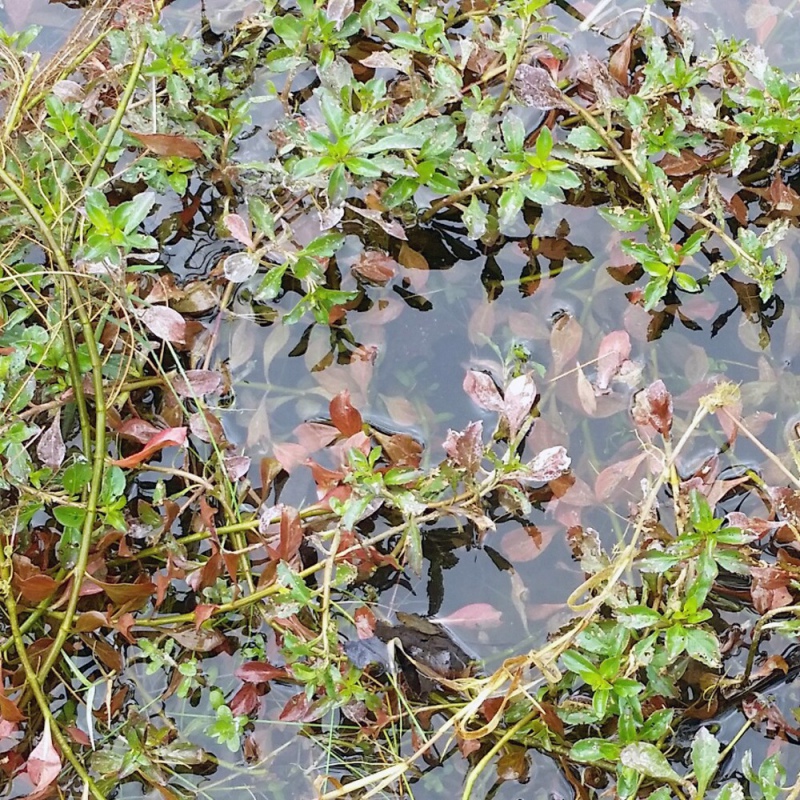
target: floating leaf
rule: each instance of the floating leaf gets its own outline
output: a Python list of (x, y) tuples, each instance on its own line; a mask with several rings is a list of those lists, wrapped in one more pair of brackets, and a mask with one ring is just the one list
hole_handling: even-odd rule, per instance
[(480, 466), (483, 454), (483, 443), (482, 439), (483, 427), (482, 421), (472, 422), (461, 433), (449, 429), (443, 447), (445, 453), (457, 465), (466, 469), (473, 475)]
[(349, 390), (345, 389), (335, 396), (330, 403), (329, 409), (331, 420), (338, 430), (345, 436), (351, 436), (361, 432), (363, 425), (363, 421), (360, 414), (351, 403)]
[(202, 628), (198, 630), (192, 628), (184, 631), (170, 632), (170, 635), (184, 648), (197, 652), (208, 652), (217, 648), (225, 642), (225, 637), (220, 631), (213, 629), (208, 629)]
[(353, 265), (352, 270), (358, 276), (372, 283), (383, 285), (394, 278), (399, 264), (386, 253), (376, 250), (364, 250), (358, 261)]
[(129, 131), (129, 134), (150, 150), (160, 156), (169, 157), (181, 157), (196, 160), (202, 159), (205, 155), (196, 142), (182, 135), (164, 134), (146, 134)]
[(222, 374), (211, 370), (188, 370), (183, 374), (179, 374), (172, 379), (172, 387), (180, 397), (199, 397), (216, 392), (222, 384)]
[(234, 676), (247, 683), (267, 683), (273, 680), (287, 677), (286, 669), (282, 667), (276, 667), (268, 663), (254, 661), (243, 664), (235, 670)]
[(544, 482), (554, 480), (570, 470), (571, 460), (563, 446), (555, 446), (542, 451), (526, 466), (530, 473), (530, 479), (539, 482)]
[(226, 258), (223, 265), (223, 270), (226, 278), (233, 283), (241, 283), (251, 278), (258, 270), (260, 262), (257, 256), (248, 252), (241, 252), (230, 255)]
[(474, 603), (466, 605), (455, 611), (443, 617), (435, 617), (430, 621), (440, 624), (458, 627), (477, 628), (498, 625), (503, 614), (493, 606), (487, 603)]
[(617, 330), (606, 335), (601, 342), (598, 349), (598, 365), (596, 383), (597, 388), (602, 392), (608, 389), (612, 380), (618, 372), (623, 363), (629, 358), (631, 351), (631, 344), (629, 334), (624, 330)]
[(504, 411), (504, 402), (494, 381), (488, 374), (474, 370), (468, 370), (463, 383), (463, 389), (473, 402), (483, 409), (500, 413)]
[(186, 321), (178, 312), (166, 306), (157, 305), (146, 308), (138, 312), (138, 316), (143, 323), (154, 335), (163, 340), (180, 344), (186, 344)]
[(524, 374), (513, 379), (505, 390), (503, 402), (503, 412), (509, 424), (512, 435), (516, 435), (532, 408), (537, 392), (535, 384), (530, 374)]
[(132, 468), (144, 462), (151, 456), (165, 447), (178, 446), (184, 444), (187, 434), (187, 427), (176, 427), (166, 429), (161, 431), (150, 439), (141, 451), (125, 458), (110, 461), (110, 464), (124, 468)]
[(646, 388), (637, 393), (635, 397), (632, 410), (633, 418), (637, 425), (645, 426), (650, 425), (664, 437), (668, 436), (672, 427), (673, 405), (672, 396), (667, 390), (663, 382), (659, 379)]

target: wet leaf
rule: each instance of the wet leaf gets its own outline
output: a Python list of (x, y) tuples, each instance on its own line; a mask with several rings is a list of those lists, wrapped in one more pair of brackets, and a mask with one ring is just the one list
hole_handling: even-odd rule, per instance
[(550, 337), (550, 346), (553, 358), (552, 369), (556, 375), (560, 374), (568, 364), (572, 364), (580, 349), (583, 331), (579, 322), (572, 315), (564, 313), (554, 322)]
[(223, 634), (217, 630), (202, 628), (198, 630), (191, 628), (184, 631), (170, 632), (170, 635), (184, 648), (197, 652), (208, 652), (217, 648), (225, 642), (225, 638)]
[(513, 88), (520, 99), (525, 105), (542, 110), (561, 109), (570, 110), (570, 106), (565, 100), (561, 92), (554, 84), (549, 72), (541, 67), (536, 67), (526, 64), (520, 64), (517, 68), (513, 81)]
[(124, 421), (116, 430), (117, 434), (123, 438), (145, 444), (156, 435), (160, 432), (160, 429), (148, 421), (138, 417), (134, 417)]
[(221, 447), (225, 447), (227, 443), (222, 423), (219, 418), (206, 408), (191, 415), (189, 419), (189, 428), (192, 435), (204, 442), (213, 442)]
[(111, 460), (110, 464), (124, 468), (132, 468), (144, 462), (151, 456), (165, 447), (176, 446), (181, 446), (185, 442), (187, 434), (187, 427), (177, 427), (165, 429), (161, 431), (150, 439), (141, 451), (125, 458), (115, 460)]
[(57, 470), (63, 462), (66, 454), (66, 446), (64, 442), (61, 430), (60, 417), (60, 409), (58, 409), (51, 424), (41, 436), (37, 444), (37, 455), (40, 461), (46, 466), (53, 470)]
[(438, 624), (458, 627), (475, 628), (494, 626), (500, 623), (502, 613), (493, 606), (487, 603), (475, 603), (466, 605), (455, 611), (443, 617), (437, 616), (430, 620)]
[(645, 777), (676, 783), (680, 783), (681, 779), (658, 748), (652, 744), (644, 742), (636, 742), (625, 747), (620, 754), (620, 762), (625, 766), (629, 767)]
[(258, 257), (251, 253), (245, 252), (241, 252), (230, 255), (226, 258), (223, 266), (223, 270), (226, 278), (233, 283), (241, 283), (250, 279), (258, 270), (260, 263)]
[(609, 73), (619, 84), (625, 87), (629, 87), (629, 69), (631, 58), (632, 48), (635, 32), (631, 32), (616, 50), (609, 60)]
[(697, 782), (698, 796), (702, 797), (714, 776), (718, 767), (720, 755), (720, 743), (706, 727), (701, 727), (695, 736), (692, 745), (692, 764)]
[(466, 469), (472, 474), (478, 471), (483, 455), (483, 443), (482, 439), (483, 429), (482, 421), (469, 423), (463, 432), (456, 432), (449, 429), (443, 448), (448, 457), (457, 465)]
[(660, 160), (659, 165), (666, 175), (673, 177), (686, 176), (695, 174), (705, 168), (706, 164), (704, 159), (691, 150), (682, 150), (678, 156), (667, 154)]
[(500, 757), (497, 762), (497, 776), (500, 781), (524, 781), (527, 777), (530, 765), (528, 759), (526, 748), (518, 745), (507, 745), (504, 753)]
[(234, 483), (246, 476), (249, 471), (251, 463), (250, 457), (239, 455), (225, 457), (224, 461), (225, 467), (229, 480)]
[(758, 612), (762, 614), (774, 609), (787, 606), (792, 604), (792, 596), (788, 589), (791, 579), (790, 573), (776, 567), (762, 566), (764, 567), (751, 567), (750, 571), (752, 579), (751, 595), (754, 606)]
[(673, 411), (673, 401), (662, 380), (658, 379), (649, 386), (635, 395), (632, 411), (633, 417), (637, 425), (646, 426), (651, 426), (664, 437), (668, 436), (671, 430)]
[(27, 773), (37, 791), (43, 789), (53, 783), (58, 777), (61, 771), (62, 765), (61, 759), (53, 744), (52, 736), (49, 719), (45, 719), (44, 728), (41, 739), (36, 746), (30, 753), (27, 763)]
[(144, 146), (158, 155), (166, 157), (181, 157), (196, 160), (202, 159), (204, 155), (198, 144), (194, 141), (182, 135), (164, 134), (146, 134), (129, 131), (129, 134), (139, 141)]
[(564, 446), (555, 446), (541, 451), (527, 466), (531, 480), (538, 482), (545, 482), (554, 480), (570, 470), (571, 461)]
[(468, 370), (463, 383), (463, 389), (470, 398), (482, 409), (502, 413), (504, 409), (504, 402), (494, 381), (488, 374), (474, 370)]
[(535, 560), (544, 552), (554, 536), (552, 530), (545, 533), (538, 527), (533, 525), (527, 525), (515, 528), (503, 534), (500, 547), (503, 554), (514, 564)]
[(188, 370), (183, 374), (177, 374), (171, 381), (173, 388), (180, 397), (199, 397), (216, 392), (222, 384), (222, 374), (211, 370)]
[(245, 220), (238, 214), (228, 214), (223, 219), (223, 223), (233, 237), (247, 248), (251, 249), (254, 245), (250, 232), (249, 226)]
[(345, 20), (354, 10), (354, 0), (328, 0), (326, 11), (327, 18), (336, 24), (334, 26), (337, 31), (341, 29)]
[(537, 392), (533, 377), (529, 374), (524, 374), (513, 379), (506, 388), (503, 401), (503, 411), (508, 421), (512, 435), (516, 435), (532, 408)]
[(273, 680), (287, 677), (286, 668), (274, 666), (266, 662), (260, 662), (254, 661), (243, 664), (235, 670), (234, 676), (247, 683), (259, 684), (262, 683), (268, 683)]
[(596, 383), (597, 388), (602, 392), (608, 389), (612, 380), (616, 375), (624, 362), (629, 358), (631, 351), (631, 344), (629, 334), (623, 330), (618, 330), (607, 334), (600, 343), (598, 350), (598, 365)]
[(428, 270), (429, 266), (428, 262), (424, 255), (411, 247), (405, 242), (402, 243), (398, 256), (398, 260), (400, 264), (409, 269), (422, 270)]
[(365, 250), (352, 268), (353, 272), (358, 276), (372, 283), (383, 285), (394, 278), (399, 264), (386, 253), (375, 250)]
[(139, 319), (154, 335), (163, 340), (180, 344), (186, 344), (186, 321), (178, 312), (166, 306), (157, 305), (143, 309), (138, 312)]
[(349, 390), (345, 389), (338, 393), (330, 402), (329, 411), (331, 420), (338, 430), (345, 436), (352, 436), (362, 431), (363, 425), (363, 421), (361, 415), (351, 403), (350, 394)]

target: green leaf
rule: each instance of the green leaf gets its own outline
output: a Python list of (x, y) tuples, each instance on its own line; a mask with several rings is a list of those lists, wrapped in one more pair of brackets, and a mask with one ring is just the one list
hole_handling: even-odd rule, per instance
[(505, 117), (501, 125), (504, 141), (509, 152), (514, 153), (519, 152), (523, 149), (525, 137), (525, 127), (520, 117), (512, 112), (509, 112)]
[(545, 126), (541, 128), (541, 129), (536, 141), (536, 154), (543, 163), (548, 160), (553, 147), (553, 142), (552, 135), (549, 128)]
[(615, 613), (618, 621), (628, 628), (641, 629), (657, 625), (662, 622), (662, 617), (658, 612), (646, 606), (638, 605), (620, 608)]
[(576, 742), (572, 747), (570, 751), (570, 756), (577, 761), (584, 763), (594, 763), (600, 761), (607, 761), (613, 763), (617, 762), (621, 749), (619, 745), (613, 742), (600, 738), (590, 738)]
[(644, 291), (644, 309), (648, 311), (652, 310), (659, 303), (666, 293), (669, 281), (662, 278), (652, 278), (647, 284)]
[(562, 663), (567, 671), (577, 674), (587, 682), (595, 681), (598, 676), (597, 668), (583, 655), (573, 650), (569, 650), (562, 654)]
[(748, 167), (750, 159), (750, 147), (744, 139), (732, 145), (730, 152), (730, 164), (732, 176), (737, 176)]
[(505, 187), (498, 204), (498, 217), (501, 228), (507, 228), (515, 219), (522, 208), (525, 200), (525, 196), (519, 183), (515, 183)]
[(344, 243), (344, 236), (337, 233), (327, 233), (316, 238), (303, 249), (302, 254), (315, 258), (327, 258), (333, 256)]
[(292, 166), (291, 172), (293, 177), (299, 179), (308, 177), (317, 173), (320, 169), (324, 157), (316, 156), (302, 158)]
[(468, 236), (474, 240), (479, 240), (486, 232), (488, 228), (488, 217), (486, 212), (478, 199), (477, 195), (473, 195), (469, 205), (464, 211), (462, 215), (463, 221), (467, 228)]
[(74, 497), (80, 494), (84, 488), (88, 486), (92, 475), (92, 466), (87, 462), (80, 462), (74, 463), (65, 469), (62, 480), (64, 488), (68, 494)]
[(669, 763), (664, 755), (655, 745), (644, 742), (638, 742), (625, 746), (620, 754), (620, 761), (623, 765), (632, 769), (645, 777), (679, 784), (682, 780)]
[(100, 503), (105, 506), (109, 505), (122, 496), (125, 490), (126, 484), (125, 474), (122, 469), (116, 466), (111, 466), (104, 473), (100, 499)]
[(408, 521), (406, 529), (405, 540), (405, 552), (408, 565), (416, 575), (421, 575), (423, 564), (423, 556), (421, 534), (416, 520), (413, 518)]
[(709, 631), (697, 628), (691, 628), (686, 631), (686, 651), (693, 658), (710, 667), (716, 668), (720, 666), (721, 662), (721, 658), (719, 648), (719, 642), (716, 636)]
[(702, 289), (695, 278), (689, 274), (677, 271), (673, 274), (673, 278), (677, 286), (681, 289), (688, 292), (698, 292)]
[(248, 200), (248, 209), (250, 217), (259, 232), (271, 239), (275, 237), (274, 228), (275, 219), (265, 203), (260, 197), (253, 195)]
[(389, 208), (393, 208), (400, 205), (410, 199), (418, 189), (419, 185), (418, 181), (407, 177), (402, 177), (393, 183), (384, 193), (382, 198), (383, 203)]
[(341, 205), (347, 197), (349, 190), (349, 185), (347, 180), (347, 176), (344, 164), (339, 163), (332, 171), (329, 177), (327, 189), (328, 200), (331, 206), (335, 207)]
[(695, 736), (692, 745), (692, 765), (697, 782), (697, 799), (701, 800), (708, 786), (716, 773), (719, 762), (720, 742), (703, 726)]
[(605, 149), (605, 143), (601, 137), (590, 127), (585, 125), (574, 129), (570, 133), (567, 138), (568, 143), (577, 149), (586, 151), (593, 150)]
[(360, 157), (351, 157), (346, 160), (345, 165), (350, 172), (363, 177), (372, 178), (378, 178), (383, 174), (383, 170), (367, 158)]
[(113, 218), (117, 227), (122, 229), (125, 234), (129, 234), (136, 230), (149, 214), (155, 202), (156, 198), (155, 192), (150, 191), (139, 194), (132, 200), (122, 204), (113, 211)]
[(86, 190), (84, 200), (84, 209), (87, 217), (98, 233), (110, 233), (114, 228), (111, 218), (111, 211), (106, 196), (99, 190), (95, 188), (90, 188)]
[(54, 516), (64, 527), (80, 528), (83, 524), (86, 513), (86, 509), (67, 506), (56, 506), (53, 511)]

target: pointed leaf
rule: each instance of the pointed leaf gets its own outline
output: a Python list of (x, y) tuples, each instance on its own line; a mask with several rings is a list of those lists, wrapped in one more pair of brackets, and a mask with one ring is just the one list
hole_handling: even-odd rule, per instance
[(672, 783), (681, 783), (680, 778), (661, 751), (655, 745), (645, 742), (638, 742), (625, 746), (620, 755), (620, 761), (623, 765), (632, 769), (641, 775), (649, 778), (666, 781)]
[(41, 790), (53, 783), (58, 777), (61, 771), (62, 765), (61, 759), (53, 744), (49, 719), (45, 719), (43, 734), (39, 742), (29, 755), (27, 765), (27, 771), (36, 791)]
[(141, 451), (125, 458), (110, 461), (110, 464), (124, 468), (131, 468), (136, 466), (147, 460), (150, 456), (166, 447), (183, 445), (187, 435), (187, 427), (176, 427), (166, 429), (161, 431), (150, 439)]
[(468, 370), (463, 383), (463, 388), (467, 395), (480, 407), (486, 410), (500, 412), (504, 411), (504, 402), (496, 385), (490, 375), (474, 370)]

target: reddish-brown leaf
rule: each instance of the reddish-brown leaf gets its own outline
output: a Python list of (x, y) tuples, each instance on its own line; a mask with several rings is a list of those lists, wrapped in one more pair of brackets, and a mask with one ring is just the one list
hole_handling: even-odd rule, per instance
[(483, 444), (482, 440), (483, 426), (482, 421), (470, 422), (463, 432), (456, 432), (449, 429), (443, 448), (448, 457), (457, 465), (466, 469), (471, 473), (475, 473), (480, 465), (483, 453)]
[(218, 607), (216, 604), (198, 604), (195, 608), (193, 613), (195, 629), (199, 629), (205, 621), (211, 618)]
[(595, 494), (599, 502), (604, 502), (611, 498), (617, 488), (622, 482), (633, 478), (637, 470), (647, 457), (647, 453), (640, 453), (634, 457), (614, 463), (600, 472), (596, 479), (595, 486)]
[(289, 699), (280, 714), (279, 718), (281, 721), (294, 722), (312, 722), (321, 717), (324, 710), (322, 706), (313, 704), (306, 696), (305, 692), (300, 692)]
[(371, 609), (367, 606), (360, 606), (354, 613), (354, 618), (356, 625), (356, 630), (359, 640), (368, 639), (375, 635), (374, 630), (376, 623), (376, 618)]
[(147, 579), (141, 582), (131, 583), (115, 583), (105, 582), (91, 576), (87, 576), (88, 580), (95, 584), (98, 587), (117, 605), (131, 604), (143, 604), (155, 591), (155, 585)]
[(170, 634), (182, 647), (197, 652), (208, 652), (217, 648), (225, 642), (225, 638), (223, 634), (217, 630), (201, 628), (198, 631), (193, 628), (184, 631), (174, 632)]
[(273, 680), (287, 678), (286, 668), (274, 666), (266, 662), (260, 662), (254, 661), (245, 663), (238, 667), (234, 672), (235, 677), (247, 683), (256, 684), (268, 683)]
[(254, 245), (250, 232), (249, 226), (245, 220), (238, 214), (228, 214), (223, 219), (223, 223), (233, 237), (247, 248), (252, 249)]
[(360, 413), (352, 406), (349, 390), (345, 389), (340, 392), (331, 400), (329, 408), (331, 420), (338, 430), (345, 436), (352, 436), (362, 431), (363, 421)]
[(139, 319), (157, 338), (173, 343), (186, 344), (187, 328), (185, 319), (176, 311), (166, 306), (160, 305), (153, 305), (138, 312)]
[(688, 149), (681, 151), (679, 157), (668, 153), (658, 163), (666, 175), (675, 177), (692, 175), (701, 170), (706, 166), (706, 161), (700, 156), (693, 151)]
[(787, 588), (792, 580), (791, 574), (779, 568), (766, 566), (764, 567), (751, 567), (750, 571), (752, 579), (751, 596), (755, 609), (762, 614), (773, 609), (784, 607), (793, 604), (792, 595)]
[(59, 586), (58, 582), (48, 575), (40, 573), (17, 581), (15, 575), (12, 579), (12, 583), (26, 601), (30, 603), (38, 603), (48, 598)]
[(210, 370), (188, 370), (183, 374), (179, 374), (172, 378), (171, 383), (174, 390), (180, 397), (199, 397), (216, 392), (222, 386), (222, 375), (218, 372)]
[(428, 270), (429, 266), (428, 262), (424, 255), (411, 247), (404, 241), (398, 254), (398, 260), (400, 264), (409, 269), (424, 270)]
[(631, 57), (634, 32), (631, 32), (626, 38), (624, 42), (619, 46), (609, 60), (609, 74), (621, 85), (627, 88), (629, 85), (629, 68)]
[(234, 483), (238, 481), (248, 473), (250, 467), (251, 461), (250, 457), (239, 455), (229, 456), (224, 458), (225, 467), (229, 480)]
[(508, 422), (512, 436), (518, 432), (532, 408), (537, 392), (535, 384), (530, 374), (523, 374), (513, 379), (506, 388), (503, 401), (503, 412)]
[(150, 438), (144, 448), (139, 452), (125, 458), (112, 460), (111, 464), (124, 468), (132, 468), (144, 462), (152, 455), (166, 447), (183, 445), (186, 439), (187, 433), (187, 427), (177, 427), (163, 430), (154, 436)]
[(504, 409), (504, 402), (494, 381), (490, 375), (474, 370), (468, 370), (463, 383), (463, 389), (473, 402), (483, 409), (501, 413)]
[(58, 409), (51, 424), (41, 436), (37, 444), (37, 455), (40, 461), (47, 467), (53, 470), (57, 470), (61, 466), (66, 454), (66, 446), (62, 434), (60, 420), (60, 409)]
[(192, 414), (189, 419), (189, 427), (192, 435), (205, 442), (215, 442), (219, 447), (224, 448), (227, 444), (223, 427), (220, 419), (207, 409), (204, 409)]
[(137, 417), (133, 417), (124, 421), (116, 430), (118, 435), (129, 440), (144, 444), (148, 442), (156, 435), (160, 432), (160, 429), (146, 420)]
[(539, 557), (545, 550), (552, 540), (555, 531), (551, 528), (543, 530), (533, 525), (518, 527), (507, 532), (501, 537), (500, 548), (503, 554), (514, 564), (533, 560)]
[(629, 334), (624, 330), (618, 330), (607, 334), (600, 343), (598, 350), (598, 361), (596, 385), (601, 392), (607, 390), (623, 363), (629, 358), (631, 351), (631, 344)]
[(25, 716), (14, 701), (7, 697), (4, 692), (0, 689), (0, 717), (7, 722), (16, 723), (24, 720)]
[(582, 328), (579, 322), (572, 316), (564, 313), (554, 323), (550, 336), (550, 346), (553, 359), (552, 364), (552, 371), (557, 375), (561, 373), (567, 365), (572, 363), (579, 351), (582, 339)]
[(245, 684), (238, 689), (229, 702), (229, 706), (233, 716), (246, 716), (254, 713), (259, 705), (259, 695), (257, 686), (253, 684)]
[(177, 156), (194, 160), (202, 159), (204, 154), (196, 142), (182, 135), (168, 134), (149, 134), (130, 131), (129, 133), (148, 149), (160, 156), (169, 157)]
[(549, 72), (541, 67), (536, 67), (523, 63), (517, 67), (513, 81), (513, 87), (522, 102), (527, 106), (542, 110), (548, 110), (561, 108), (569, 110), (570, 106), (566, 102), (561, 92), (555, 84)]
[(528, 479), (538, 482), (553, 481), (569, 471), (571, 466), (571, 460), (563, 446), (554, 446), (546, 449), (537, 454), (533, 460), (527, 465)]
[(673, 399), (660, 378), (635, 395), (632, 410), (633, 418), (637, 425), (644, 426), (651, 426), (664, 437), (668, 436), (671, 430), (673, 413)]
[(372, 283), (383, 285), (395, 277), (398, 267), (398, 263), (386, 253), (376, 250), (364, 250), (360, 257), (352, 267), (352, 271), (358, 276)]

